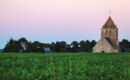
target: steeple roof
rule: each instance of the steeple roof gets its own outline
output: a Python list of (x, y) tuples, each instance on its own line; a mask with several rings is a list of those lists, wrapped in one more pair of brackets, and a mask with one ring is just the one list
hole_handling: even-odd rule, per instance
[(104, 28), (117, 28), (114, 22), (111, 17), (110, 15), (108, 19), (106, 22), (103, 27)]

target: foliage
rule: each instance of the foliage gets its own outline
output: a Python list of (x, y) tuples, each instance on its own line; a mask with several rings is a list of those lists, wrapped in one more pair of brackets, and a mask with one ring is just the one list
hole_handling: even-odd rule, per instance
[(35, 53), (28, 54), (24, 53), (23, 54), (11, 53), (13, 54), (5, 53), (1, 53), (0, 56), (0, 80), (130, 80), (130, 54), (126, 53), (121, 54), (123, 53), (111, 54), (112, 53), (104, 54), (100, 54), (93, 53), (95, 54), (85, 53), (60, 53), (62, 54), (56, 53), (41, 54), (39, 53), (35, 54)]
[[(30, 42), (25, 38), (20, 38), (19, 40), (15, 40), (11, 38), (10, 40), (6, 45), (3, 51), (6, 52), (42, 52), (42, 53), (46, 51), (43, 49), (48, 48), (50, 49), (50, 52), (92, 52), (92, 48), (94, 47), (97, 42), (94, 40), (91, 41), (87, 40), (86, 41), (82, 40), (80, 42), (76, 41), (73, 41), (69, 44), (68, 44), (64, 41), (59, 41), (46, 44), (48, 43), (42, 43), (38, 41)], [(130, 42), (128, 40), (124, 39), (120, 42), (120, 51), (123, 52), (130, 52)]]
[(96, 43), (96, 41), (92, 40), (94, 41), (83, 41), (83, 39), (80, 43), (76, 41), (71, 42), (73, 43), (68, 44), (64, 41), (57, 41), (56, 43), (54, 42), (50, 43), (52, 44), (43, 43), (37, 42), (39, 41), (30, 42), (25, 38), (20, 38), (19, 40), (15, 40), (11, 38), (10, 40), (6, 45), (4, 49), (4, 52), (44, 52), (44, 48), (50, 48), (51, 50), (51, 52), (91, 52), (93, 47)]
[(78, 52), (79, 50), (79, 43), (76, 41), (74, 41), (71, 43), (72, 47), (72, 52)]
[(120, 41), (120, 48), (122, 52), (130, 52), (130, 42), (128, 40), (124, 39), (123, 39), (121, 43)]
[(23, 49), (21, 45), (20, 46), (20, 42), (15, 40), (11, 38), (10, 40), (6, 45), (6, 46), (3, 51), (6, 52), (20, 52), (18, 51)]

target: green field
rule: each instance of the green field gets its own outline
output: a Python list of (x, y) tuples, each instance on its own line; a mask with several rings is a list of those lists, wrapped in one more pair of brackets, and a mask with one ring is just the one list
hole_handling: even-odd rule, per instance
[(130, 54), (126, 53), (113, 54), (111, 53), (105, 54), (93, 53), (48, 53), (44, 54), (38, 53), (0, 53), (0, 80), (130, 80)]

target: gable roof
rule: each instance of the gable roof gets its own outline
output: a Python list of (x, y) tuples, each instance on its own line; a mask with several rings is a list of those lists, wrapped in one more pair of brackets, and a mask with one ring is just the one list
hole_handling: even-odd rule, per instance
[(105, 38), (109, 44), (110, 44), (112, 48), (116, 49), (116, 48), (108, 37), (105, 37)]
[[(108, 47), (111, 48), (109, 47), (113, 48), (114, 47), (112, 43), (108, 38), (104, 37), (102, 37), (93, 48), (94, 49), (99, 48), (100, 49), (99, 45), (100, 47), (101, 45), (103, 50), (106, 46), (106, 44), (108, 49)], [(104, 45), (104, 43), (105, 43), (105, 44)]]
[(111, 17), (110, 15), (108, 19), (106, 22), (103, 26), (103, 28), (117, 28), (114, 22)]

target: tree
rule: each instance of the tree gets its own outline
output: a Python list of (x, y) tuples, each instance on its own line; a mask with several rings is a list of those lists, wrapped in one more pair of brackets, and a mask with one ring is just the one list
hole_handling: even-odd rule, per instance
[(27, 46), (28, 42), (26, 39), (27, 38), (20, 38), (18, 41), (20, 44), (22, 48), (22, 51), (25, 52), (26, 52), (27, 47), (28, 45)]
[(32, 51), (35, 52), (44, 52), (44, 48), (43, 44), (37, 41), (36, 41), (32, 43)]
[(72, 50), (71, 51), (71, 46), (72, 45), (68, 44), (66, 46), (66, 52), (71, 52)]
[(91, 52), (91, 44), (89, 40), (86, 40), (86, 52)]
[(90, 47), (91, 53), (93, 48), (96, 44), (96, 41), (94, 40), (92, 40), (90, 46)]
[(53, 41), (50, 45), (50, 49), (54, 52), (56, 51), (55, 44)]
[(120, 50), (123, 52), (130, 52), (130, 42), (128, 40), (124, 39), (120, 42)]
[(33, 42), (32, 44), (32, 42), (28, 42), (27, 45), (27, 50), (25, 51), (30, 52), (45, 52), (44, 49), (44, 44), (41, 43), (37, 41)]
[(86, 47), (85, 40), (84, 42), (83, 40), (79, 42), (80, 48), (81, 53), (82, 52), (86, 52)]
[(11, 38), (9, 42), (8, 41), (3, 51), (6, 52), (20, 52), (21, 49), (23, 49), (18, 41), (15, 40)]
[(71, 44), (72, 48), (72, 52), (78, 52), (79, 50), (79, 45), (77, 41), (73, 41)]
[(33, 47), (32, 42), (28, 42), (27, 45), (26, 52), (33, 52)]
[(66, 42), (65, 41), (61, 41), (60, 44), (60, 52), (66, 52)]
[(55, 51), (58, 52), (66, 52), (66, 42), (64, 41), (60, 41), (62, 42), (57, 41), (55, 45)]
[(56, 52), (60, 52), (60, 42), (58, 40), (55, 45), (55, 50)]

